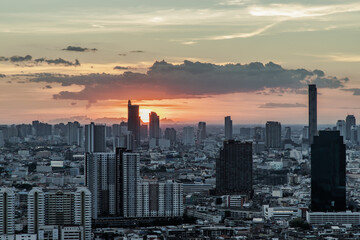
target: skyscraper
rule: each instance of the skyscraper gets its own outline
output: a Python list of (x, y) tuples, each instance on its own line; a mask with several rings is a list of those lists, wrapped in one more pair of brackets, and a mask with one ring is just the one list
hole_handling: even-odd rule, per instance
[(130, 99), (128, 102), (128, 130), (131, 131), (132, 135), (134, 136), (135, 146), (135, 147), (139, 147), (140, 145), (140, 124), (139, 109), (139, 105), (132, 105)]
[(285, 127), (285, 139), (291, 139), (291, 127)]
[(233, 130), (232, 121), (230, 116), (226, 116), (225, 119), (225, 140), (229, 140), (233, 138)]
[(0, 235), (7, 234), (14, 234), (15, 232), (15, 206), (14, 208), (15, 202), (15, 195), (13, 190), (9, 188), (1, 188), (0, 191)]
[(346, 147), (343, 141), (343, 137), (341, 136), (339, 131), (320, 131), (319, 136), (314, 136), (314, 142), (311, 146), (311, 207), (312, 211), (317, 212), (340, 211), (346, 211)]
[(313, 137), (317, 135), (317, 88), (315, 84), (310, 84), (309, 87), (309, 131), (309, 143), (312, 144), (313, 142)]
[(216, 164), (216, 192), (219, 194), (245, 194), (251, 197), (253, 190), (252, 167), (253, 162), (252, 153), (252, 142), (244, 142), (229, 140), (224, 142), (224, 146), (220, 151), (220, 158), (217, 159)]
[(206, 122), (199, 122), (198, 125), (198, 132), (197, 136), (198, 134), (197, 138), (198, 142), (201, 142), (206, 139), (207, 134), (206, 131)]
[(351, 130), (352, 126), (356, 126), (356, 119), (354, 115), (347, 115), (346, 120), (346, 140), (351, 140)]
[(106, 152), (106, 130), (105, 125), (96, 125), (92, 122), (91, 124), (85, 126), (85, 152)]
[(340, 132), (340, 137), (341, 135), (344, 139), (345, 141), (346, 137), (346, 122), (343, 120), (338, 120), (336, 124), (336, 130)]
[(183, 144), (189, 146), (195, 145), (195, 137), (194, 128), (189, 126), (188, 127), (184, 127), (183, 130)]
[(160, 137), (160, 122), (159, 117), (155, 112), (151, 112), (149, 115), (149, 135), (150, 139), (155, 138), (155, 139), (159, 139)]
[(176, 142), (176, 130), (173, 128), (166, 128), (165, 131), (165, 139), (166, 139), (170, 140), (170, 144), (173, 146)]
[(279, 122), (269, 121), (266, 124), (266, 134), (265, 138), (266, 138), (265, 146), (268, 148), (280, 148), (281, 146), (281, 125)]

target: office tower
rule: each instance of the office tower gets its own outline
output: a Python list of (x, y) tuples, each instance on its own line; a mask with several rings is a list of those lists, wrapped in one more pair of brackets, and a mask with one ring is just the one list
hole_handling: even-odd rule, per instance
[(67, 131), (66, 136), (67, 134), (67, 144), (69, 145), (73, 145), (78, 143), (78, 129), (80, 126), (79, 122), (68, 122), (67, 126), (66, 124)]
[[(46, 226), (51, 226), (72, 227), (81, 226), (81, 235), (85, 237), (80, 239), (91, 239), (91, 193), (87, 188), (81, 187), (80, 188), (63, 190), (59, 189), (52, 189), (44, 191), (40, 188), (34, 188), (29, 192), (28, 201), (28, 232), (38, 234), (42, 237), (44, 234), (44, 230)], [(53, 233), (58, 231), (55, 229), (50, 229)]]
[(343, 137), (341, 136), (339, 131), (320, 131), (319, 136), (314, 136), (314, 142), (311, 146), (311, 208), (313, 212), (346, 211), (346, 147), (343, 141)]
[(268, 148), (280, 148), (281, 146), (281, 125), (279, 122), (269, 121), (266, 124), (266, 139), (265, 146)]
[(356, 125), (356, 119), (354, 115), (347, 115), (346, 120), (346, 140), (350, 140), (351, 138), (351, 127)]
[[(245, 127), (241, 127), (240, 130), (240, 137), (243, 139), (250, 139), (251, 137), (251, 128)], [(254, 134), (255, 136), (255, 133)]]
[(183, 144), (187, 146), (191, 146), (195, 145), (195, 139), (194, 128), (192, 127), (184, 127), (183, 130)]
[(260, 142), (264, 142), (265, 140), (265, 129), (262, 127), (255, 127), (254, 130), (254, 140)]
[(107, 216), (116, 214), (116, 174), (117, 170), (116, 161), (116, 157), (115, 153), (86, 153), (85, 162), (85, 177), (86, 185), (89, 189), (92, 195), (92, 217), (96, 219), (100, 216)]
[(289, 127), (285, 127), (285, 135), (284, 133), (285, 137), (284, 135), (285, 139), (286, 139), (290, 140), (291, 138), (291, 128)]
[(342, 136), (345, 141), (346, 137), (346, 124), (345, 120), (338, 120), (336, 124), (336, 130), (340, 132), (340, 136)]
[(140, 138), (143, 140), (148, 138), (148, 125), (142, 124), (140, 127)]
[(225, 140), (229, 140), (233, 138), (233, 130), (232, 121), (230, 116), (226, 116), (225, 119)]
[(123, 217), (136, 217), (139, 215), (137, 211), (140, 206), (140, 201), (141, 197), (138, 193), (137, 195), (140, 182), (140, 154), (135, 153), (124, 152), (122, 158), (122, 178), (123, 200)]
[(149, 115), (149, 135), (150, 139), (155, 138), (155, 139), (159, 139), (160, 137), (160, 122), (159, 117), (155, 112), (151, 112)]
[(85, 126), (85, 152), (106, 152), (106, 130), (105, 125), (96, 125), (92, 122), (91, 124)]
[(80, 126), (77, 129), (77, 146), (82, 147), (84, 147), (84, 128)]
[(252, 142), (243, 142), (232, 140), (228, 140), (224, 142), (224, 147), (220, 150), (220, 157), (216, 161), (216, 190), (217, 194), (245, 194), (251, 197), (253, 192), (252, 175), (252, 166), (253, 162), (252, 153)]
[(27, 198), (28, 206), (28, 233), (33, 234), (39, 233), (38, 232), (40, 227), (45, 225), (45, 197), (44, 193), (41, 188), (33, 188), (28, 194), (28, 200)]
[(166, 128), (165, 131), (165, 139), (169, 140), (170, 141), (170, 145), (172, 146), (176, 144), (176, 130), (173, 128)]
[(0, 147), (3, 147), (5, 145), (5, 141), (4, 134), (2, 130), (0, 130)]
[(15, 225), (14, 221), (15, 215), (15, 210), (14, 205), (15, 199), (15, 195), (13, 190), (9, 188), (1, 188), (0, 191), (0, 235), (7, 234), (14, 234), (15, 232)]
[(317, 135), (317, 88), (315, 84), (310, 84), (309, 87), (309, 111), (309, 141), (311, 145), (313, 142), (313, 137)]
[(351, 128), (350, 133), (351, 134), (350, 139), (351, 144), (356, 145), (358, 142), (358, 131), (357, 133), (358, 129), (357, 126), (353, 125)]
[(197, 138), (198, 142), (201, 142), (206, 139), (207, 135), (206, 130), (206, 122), (199, 122), (198, 125), (198, 134)]
[(302, 132), (302, 138), (303, 142), (304, 140), (308, 140), (309, 138), (309, 127), (308, 126), (304, 126)]
[(139, 105), (132, 105), (130, 99), (128, 102), (128, 131), (131, 131), (134, 137), (135, 147), (139, 147), (140, 145), (140, 124), (139, 109)]

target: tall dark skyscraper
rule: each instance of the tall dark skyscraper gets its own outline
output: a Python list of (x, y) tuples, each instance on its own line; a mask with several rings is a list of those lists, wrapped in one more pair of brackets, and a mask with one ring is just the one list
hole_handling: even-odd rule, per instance
[(91, 124), (85, 126), (85, 151), (88, 152), (106, 152), (106, 126), (104, 125), (96, 125), (92, 122)]
[(251, 197), (253, 189), (252, 168), (253, 161), (252, 154), (252, 142), (242, 142), (233, 140), (229, 140), (224, 142), (224, 146), (220, 151), (220, 158), (217, 159), (216, 164), (216, 190), (217, 194), (245, 194)]
[(265, 146), (268, 148), (280, 148), (281, 146), (281, 125), (279, 122), (269, 121), (266, 124), (266, 134), (265, 138), (266, 138)]
[(291, 139), (291, 127), (285, 127), (285, 139)]
[(159, 117), (155, 112), (151, 112), (149, 115), (149, 135), (150, 139), (155, 138), (155, 139), (159, 139), (160, 137), (160, 122)]
[(233, 130), (232, 121), (230, 116), (226, 116), (225, 119), (225, 140), (229, 140), (233, 138)]
[(341, 136), (339, 131), (320, 131), (318, 136), (314, 136), (314, 142), (311, 146), (311, 207), (312, 211), (317, 212), (340, 211), (346, 211), (346, 147), (343, 141), (343, 137)]
[(136, 147), (140, 146), (140, 124), (139, 109), (139, 105), (132, 105), (130, 99), (128, 102), (128, 130), (132, 132), (132, 134), (134, 137), (135, 145)]
[(171, 140), (170, 141), (171, 146), (173, 146), (176, 142), (176, 138), (177, 134), (175, 129), (173, 128), (166, 128), (165, 131), (165, 139)]
[(356, 125), (356, 119), (354, 115), (347, 115), (346, 120), (346, 140), (350, 140), (351, 138), (351, 127)]
[(206, 122), (199, 122), (198, 125), (198, 132), (197, 136), (198, 134), (197, 138), (198, 142), (201, 142), (206, 139), (207, 134), (206, 131)]
[(317, 88), (315, 84), (310, 84), (308, 93), (309, 95), (309, 139), (310, 144), (314, 143), (313, 142), (313, 137), (317, 135)]

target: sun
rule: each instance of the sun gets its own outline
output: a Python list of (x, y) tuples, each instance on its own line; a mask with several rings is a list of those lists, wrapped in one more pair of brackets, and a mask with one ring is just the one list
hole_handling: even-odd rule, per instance
[(141, 109), (140, 108), (139, 113), (141, 119), (144, 123), (148, 123), (149, 121), (149, 115), (151, 111), (150, 109)]

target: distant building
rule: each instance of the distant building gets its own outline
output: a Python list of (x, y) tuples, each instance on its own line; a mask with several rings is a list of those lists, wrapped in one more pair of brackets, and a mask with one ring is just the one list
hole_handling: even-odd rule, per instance
[(203, 142), (203, 140), (205, 140), (207, 136), (206, 129), (206, 122), (199, 122), (198, 125), (198, 130), (197, 139), (199, 143)]
[(225, 140), (229, 140), (233, 139), (233, 124), (230, 116), (226, 116), (225, 119)]
[(352, 126), (356, 126), (356, 119), (354, 115), (347, 115), (346, 120), (346, 140), (350, 140), (351, 138), (351, 128)]
[(106, 152), (106, 130), (105, 125), (96, 125), (92, 122), (91, 124), (85, 126), (85, 151), (88, 152)]
[(176, 145), (176, 137), (177, 139), (176, 130), (173, 128), (166, 128), (165, 131), (165, 139), (166, 139), (170, 140), (170, 144), (172, 147), (175, 143)]
[(345, 120), (338, 120), (336, 124), (336, 130), (340, 132), (340, 136), (343, 136), (344, 140), (346, 139), (346, 124)]
[(354, 226), (356, 226), (360, 225), (360, 212), (355, 212), (347, 211), (345, 212), (307, 212), (306, 217), (307, 222), (311, 224), (312, 225), (324, 225), (328, 224), (337, 225), (350, 224)]
[(315, 84), (311, 84), (310, 83), (308, 92), (309, 96), (309, 107), (308, 105), (309, 111), (309, 141), (311, 145), (313, 142), (313, 137), (317, 135), (317, 88)]
[(140, 127), (140, 138), (143, 139), (147, 139), (148, 137), (148, 125), (142, 124)]
[(281, 148), (281, 125), (279, 122), (269, 121), (266, 124), (266, 139), (265, 144), (267, 148)]
[(183, 143), (184, 145), (191, 146), (195, 145), (195, 137), (194, 128), (192, 127), (184, 127), (183, 130)]
[(291, 140), (291, 127), (285, 127), (285, 131), (284, 138), (287, 140)]
[(253, 190), (253, 180), (252, 167), (253, 163), (252, 152), (252, 142), (244, 142), (229, 140), (224, 142), (224, 146), (220, 151), (220, 156), (216, 162), (216, 190), (217, 194), (225, 195), (230, 194), (245, 194), (251, 197)]
[(15, 232), (15, 195), (13, 190), (9, 188), (0, 188), (0, 235), (5, 234), (14, 234)]
[(155, 112), (151, 112), (149, 115), (149, 138), (152, 139), (152, 138), (159, 139), (160, 137), (160, 121), (159, 117)]
[(128, 131), (132, 131), (131, 132), (134, 137), (135, 147), (139, 147), (140, 145), (140, 122), (139, 109), (139, 105), (132, 105), (130, 99), (128, 102)]
[(314, 212), (322, 212), (333, 211), (338, 212), (346, 210), (346, 147), (343, 141), (343, 137), (341, 136), (339, 131), (320, 131), (318, 136), (314, 136), (314, 142), (311, 146), (311, 210)]

